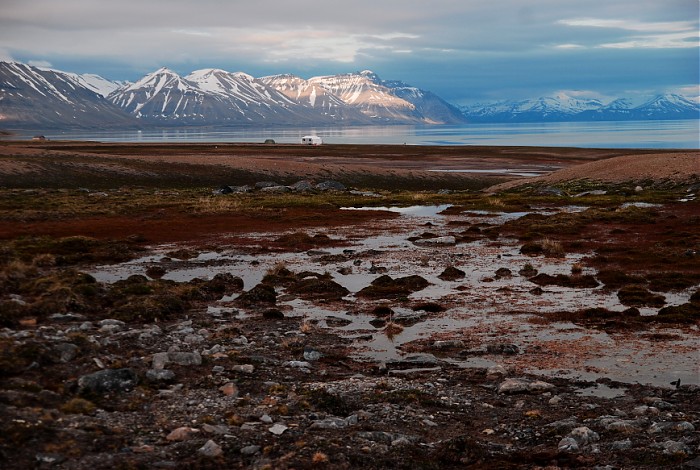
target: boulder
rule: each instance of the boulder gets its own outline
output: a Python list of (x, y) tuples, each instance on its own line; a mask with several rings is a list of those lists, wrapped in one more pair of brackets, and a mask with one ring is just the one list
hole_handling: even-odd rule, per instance
[(82, 394), (94, 394), (101, 395), (113, 392), (124, 392), (132, 389), (138, 384), (138, 379), (135, 371), (129, 368), (123, 368), (121, 369), (111, 369), (103, 370), (87, 375), (81, 376), (78, 381), (79, 392)]
[(338, 181), (328, 180), (317, 184), (315, 187), (318, 190), (323, 191), (327, 191), (331, 190), (336, 191), (344, 191), (348, 188), (344, 185)]

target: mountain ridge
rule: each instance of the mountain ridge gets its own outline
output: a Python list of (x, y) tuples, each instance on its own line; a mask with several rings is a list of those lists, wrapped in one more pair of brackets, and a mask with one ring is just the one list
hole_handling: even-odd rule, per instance
[(640, 104), (626, 97), (620, 97), (607, 103), (593, 99), (583, 99), (563, 93), (529, 100), (503, 100), (489, 104), (457, 107), (429, 91), (414, 87), (399, 80), (383, 80), (371, 70), (342, 74), (317, 76), (305, 79), (292, 74), (279, 74), (257, 78), (244, 72), (230, 72), (216, 68), (194, 70), (184, 77), (166, 67), (150, 72), (134, 82), (115, 82), (93, 74), (78, 74), (13, 62), (0, 62), (0, 126), (12, 128), (146, 128), (156, 126), (243, 126), (256, 125), (275, 126), (404, 124), (413, 125), (463, 124), (485, 122), (523, 122), (688, 119), (700, 119), (700, 104), (676, 94), (657, 95)]

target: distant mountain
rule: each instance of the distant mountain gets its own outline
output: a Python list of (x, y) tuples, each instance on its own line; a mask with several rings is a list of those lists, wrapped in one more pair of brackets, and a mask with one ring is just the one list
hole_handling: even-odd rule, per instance
[(605, 105), (600, 100), (583, 100), (562, 94), (552, 97), (544, 97), (532, 100), (502, 101), (490, 104), (461, 107), (462, 114), (471, 122), (538, 122), (638, 120), (655, 120), (696, 119), (700, 118), (700, 105), (681, 96), (672, 94), (659, 95), (641, 104), (635, 104), (627, 98), (619, 98)]
[(324, 117), (337, 123), (369, 124), (373, 121), (358, 109), (345, 103), (342, 99), (327, 90), (320, 84), (289, 74), (262, 77), (260, 81), (283, 94), (289, 99), (303, 107), (309, 108)]
[(70, 127), (75, 128), (136, 127), (137, 122), (134, 118), (113, 105), (102, 96), (82, 83), (85, 79), (77, 75), (39, 68), (15, 62), (0, 62), (0, 123), (3, 127), (48, 128)]
[(504, 101), (489, 104), (457, 108), (431, 92), (414, 87), (397, 80), (383, 80), (372, 71), (313, 77), (308, 80), (288, 74), (256, 78), (243, 72), (229, 72), (219, 69), (197, 70), (184, 77), (164, 67), (146, 75), (134, 83), (119, 83), (91, 74), (75, 74), (13, 62), (0, 62), (0, 126), (7, 128), (86, 128), (111, 129), (159, 126), (259, 126), (290, 125), (295, 126), (397, 124), (423, 125), (480, 122), (519, 122), (690, 119), (700, 119), (700, 104), (678, 95), (660, 95), (643, 103), (635, 103), (623, 97), (606, 104), (598, 100), (585, 100), (563, 94), (530, 100)]
[(447, 102), (432, 92), (413, 87), (401, 81), (382, 80), (381, 83), (392, 91), (393, 94), (413, 104), (419, 115), (423, 116), (425, 121), (430, 121), (434, 124), (463, 124), (466, 120), (464, 116), (457, 107)]

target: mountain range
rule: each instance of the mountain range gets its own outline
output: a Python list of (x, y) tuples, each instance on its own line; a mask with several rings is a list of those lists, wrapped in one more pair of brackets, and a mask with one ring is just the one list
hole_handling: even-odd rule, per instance
[(493, 103), (460, 107), (462, 112), (469, 122), (499, 123), (510, 122), (542, 122), (647, 120), (700, 119), (700, 104), (678, 94), (668, 94), (658, 95), (640, 102), (635, 102), (628, 98), (619, 98), (607, 103), (594, 99), (581, 99), (561, 93), (554, 96), (525, 100), (506, 100)]
[(521, 122), (652, 119), (697, 119), (700, 115), (699, 104), (678, 95), (661, 95), (639, 105), (623, 97), (606, 104), (596, 100), (582, 100), (562, 94), (533, 100), (509, 101), (458, 108), (431, 92), (414, 87), (397, 80), (383, 80), (371, 71), (307, 78), (286, 74), (256, 78), (243, 72), (229, 72), (219, 69), (201, 69), (183, 77), (164, 67), (133, 83), (112, 81), (93, 74), (75, 74), (13, 62), (0, 62), (0, 127), (9, 129), (76, 128), (110, 129), (179, 126), (275, 126), (403, 124), (416, 125), (465, 124), (471, 122)]

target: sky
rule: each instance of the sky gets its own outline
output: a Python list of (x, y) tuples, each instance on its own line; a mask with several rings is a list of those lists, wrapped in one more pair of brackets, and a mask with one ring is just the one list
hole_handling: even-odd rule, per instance
[(433, 92), (455, 105), (566, 94), (576, 97), (606, 99), (619, 96), (642, 96), (675, 91), (697, 99), (700, 69), (699, 0), (438, 0), (424, 1), (390, 0), (229, 0), (0, 0), (0, 60), (11, 60), (78, 73), (95, 73), (109, 79), (133, 81), (163, 66), (184, 76), (196, 69), (215, 68), (261, 76), (290, 73), (306, 78), (372, 69), (383, 79), (397, 79)]

